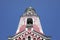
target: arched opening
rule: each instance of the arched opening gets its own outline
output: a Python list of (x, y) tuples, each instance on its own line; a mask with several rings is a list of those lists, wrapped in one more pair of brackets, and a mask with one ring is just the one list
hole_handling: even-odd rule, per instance
[(31, 40), (31, 38), (32, 37), (28, 36), (28, 40)]
[(27, 20), (27, 24), (33, 24), (33, 22), (32, 18), (28, 18)]
[(36, 40), (36, 38), (33, 38), (33, 40)]
[(25, 38), (22, 39), (25, 40)]

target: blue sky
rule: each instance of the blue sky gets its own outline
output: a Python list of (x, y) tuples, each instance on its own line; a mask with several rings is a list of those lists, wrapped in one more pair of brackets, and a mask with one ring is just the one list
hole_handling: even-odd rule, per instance
[(24, 11), (27, 7), (31, 6), (35, 9), (41, 20), (42, 27), (45, 34), (50, 36), (53, 38), (50, 40), (59, 40), (60, 38), (60, 1), (58, 0), (0, 0), (0, 40), (8, 40), (8, 36), (10, 35), (14, 35), (17, 29), (20, 17), (24, 12)]

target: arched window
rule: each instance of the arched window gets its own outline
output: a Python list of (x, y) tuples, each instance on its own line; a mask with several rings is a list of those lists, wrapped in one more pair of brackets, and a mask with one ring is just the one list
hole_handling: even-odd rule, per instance
[(33, 38), (33, 40), (36, 40), (36, 38)]
[(28, 36), (28, 40), (31, 40), (31, 38), (32, 37)]
[(25, 40), (25, 38), (22, 39)]
[(28, 18), (27, 20), (27, 24), (33, 24), (33, 22), (32, 18)]

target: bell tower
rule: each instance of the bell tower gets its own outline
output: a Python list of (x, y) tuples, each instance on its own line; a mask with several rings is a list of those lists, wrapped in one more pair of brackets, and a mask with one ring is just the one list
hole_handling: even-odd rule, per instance
[(20, 18), (20, 19), (16, 33), (13, 37), (10, 37), (7, 39), (12, 40), (50, 40), (50, 37), (46, 36), (43, 32), (41, 24), (40, 19), (36, 12), (34, 8), (30, 7), (28, 9), (27, 7), (24, 13)]

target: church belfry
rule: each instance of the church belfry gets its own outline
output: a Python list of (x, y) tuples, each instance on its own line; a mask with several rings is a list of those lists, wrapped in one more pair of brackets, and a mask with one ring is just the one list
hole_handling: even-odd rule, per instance
[(41, 24), (39, 17), (36, 12), (34, 8), (30, 7), (28, 9), (27, 7), (24, 13), (20, 18), (20, 19), (16, 33), (14, 36), (8, 37), (8, 40), (50, 40), (50, 37), (45, 35), (43, 32)]

